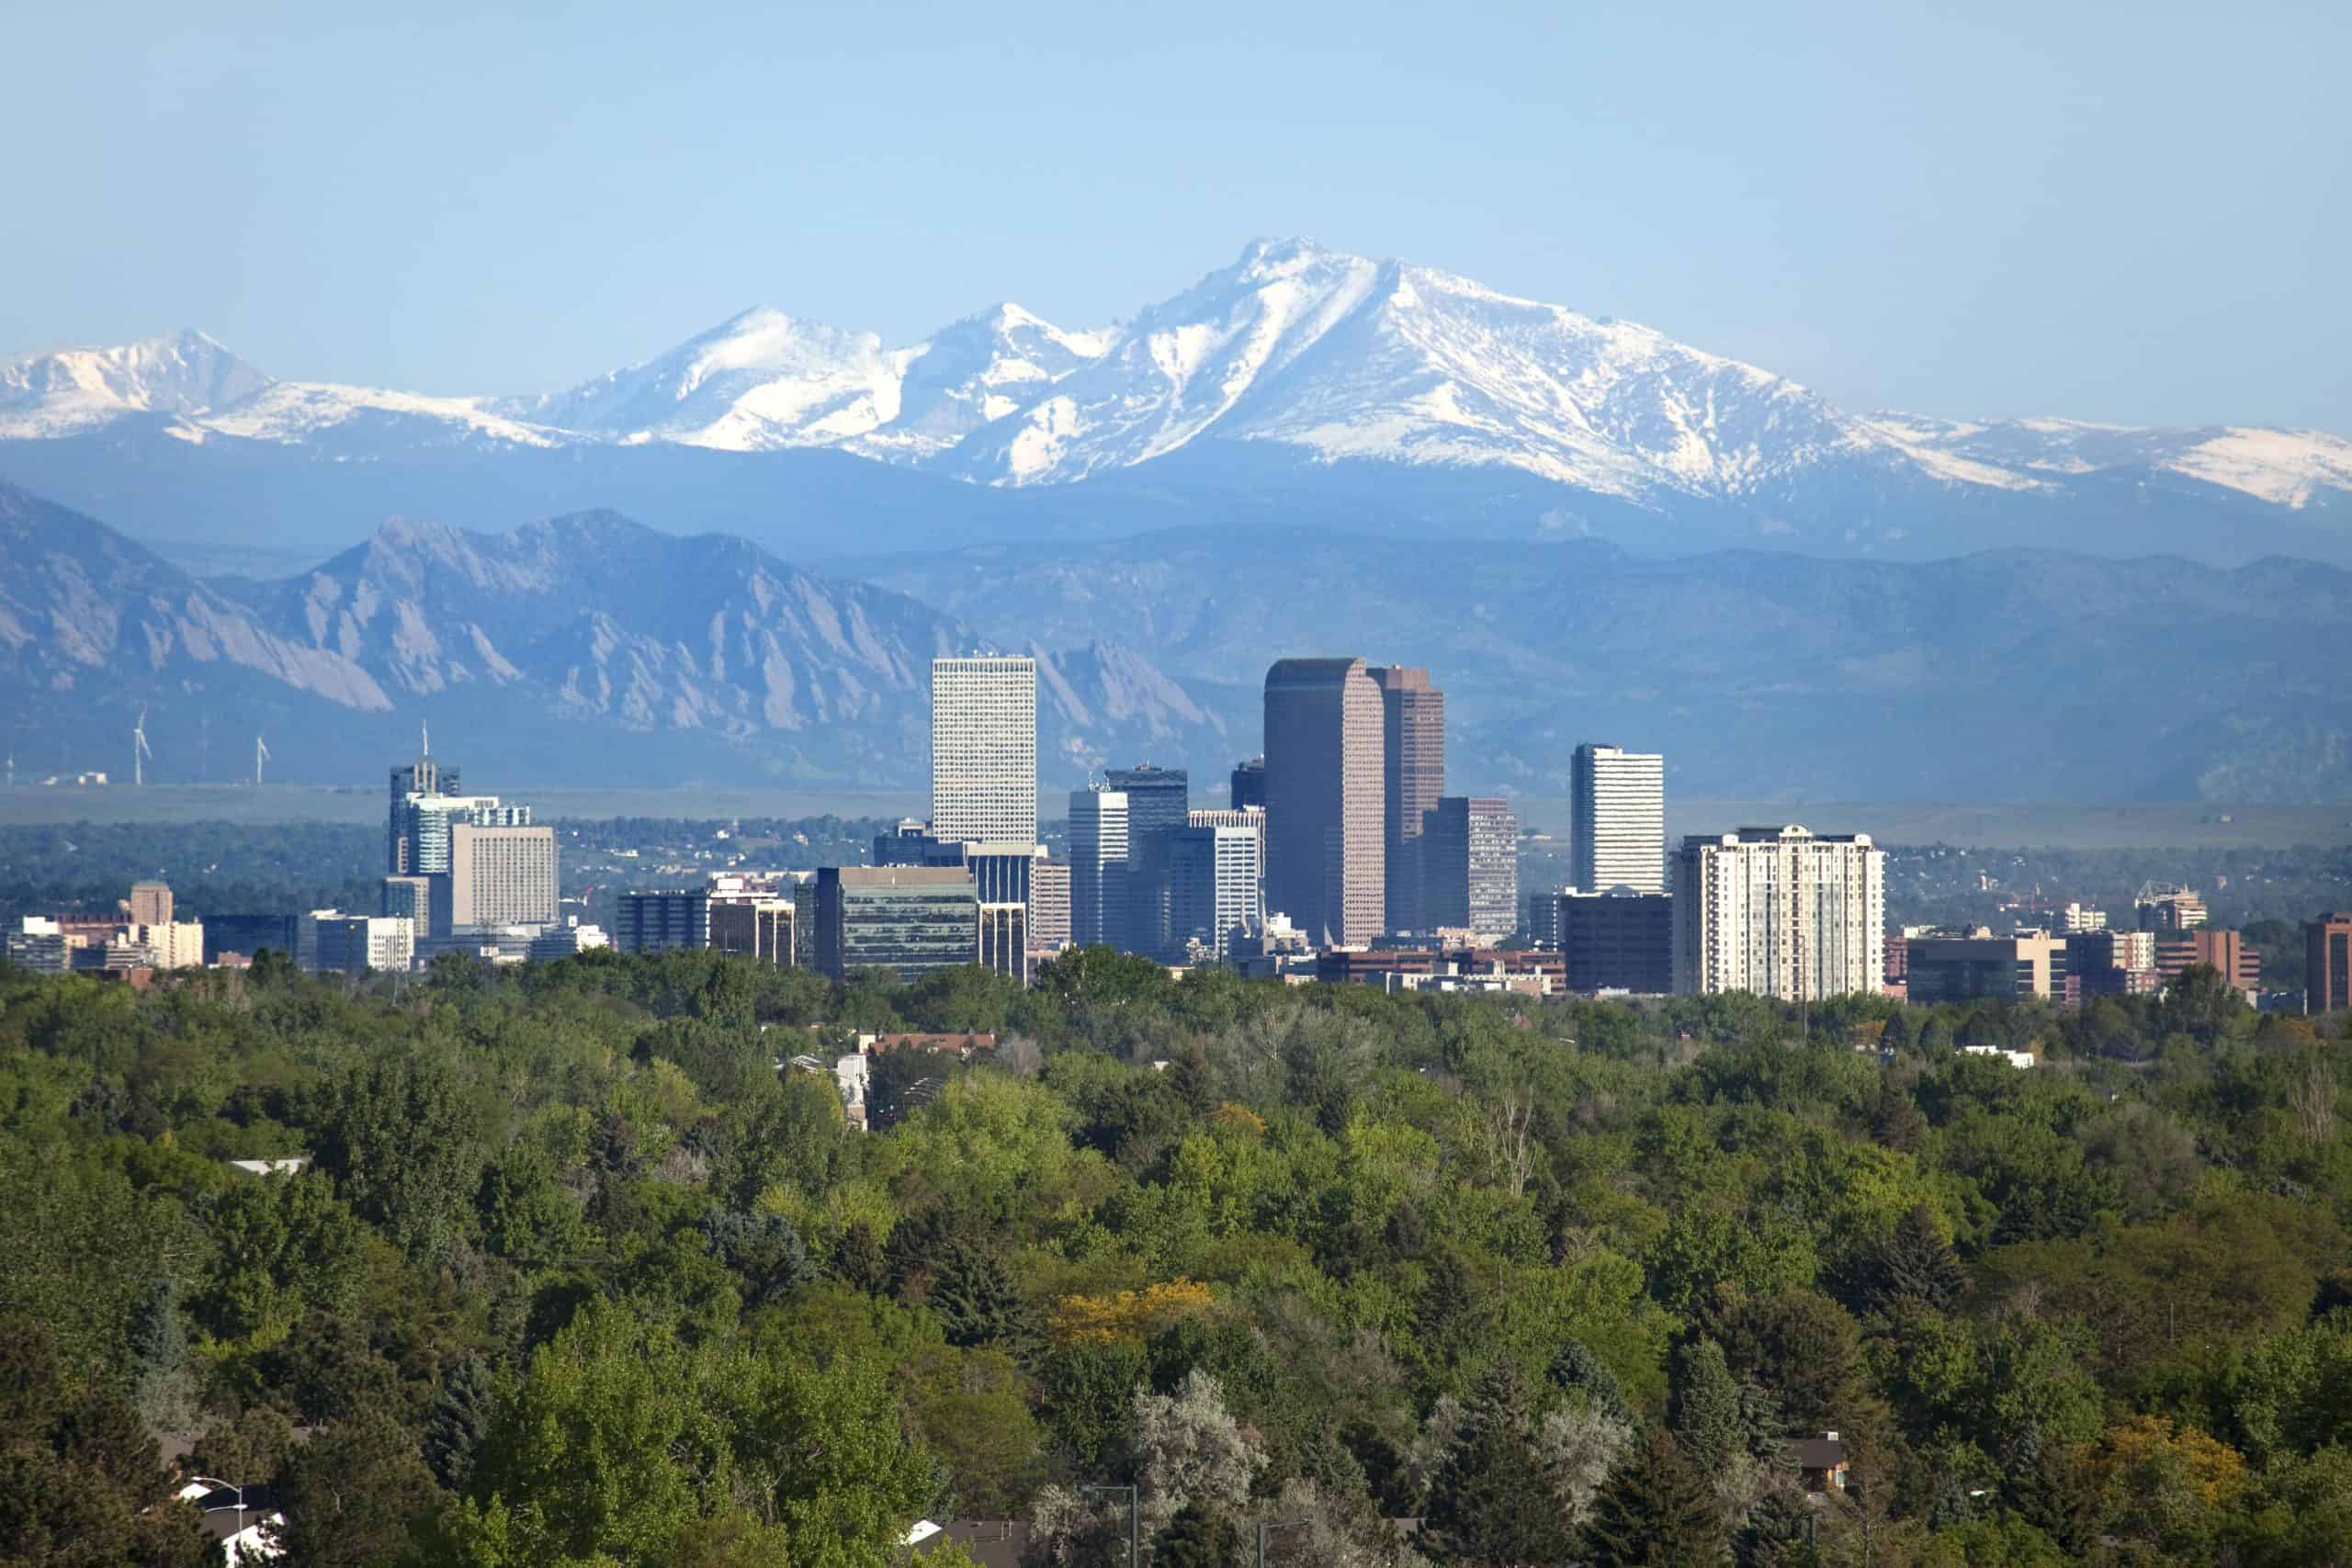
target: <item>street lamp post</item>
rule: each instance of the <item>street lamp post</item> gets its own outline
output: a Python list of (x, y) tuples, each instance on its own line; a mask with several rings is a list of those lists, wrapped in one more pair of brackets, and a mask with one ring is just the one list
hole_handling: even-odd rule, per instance
[(1295, 1519), (1262, 1522), (1257, 1526), (1257, 1549), (1256, 1559), (1257, 1568), (1265, 1568), (1268, 1535), (1272, 1531), (1301, 1528), (1312, 1522), (1308, 1517), (1299, 1517)]
[(1092, 1493), (1124, 1494), (1126, 1500), (1129, 1517), (1127, 1568), (1139, 1568), (1139, 1520), (1137, 1487), (1131, 1483), (1123, 1485), (1102, 1484), (1089, 1484), (1080, 1486), (1081, 1495)]

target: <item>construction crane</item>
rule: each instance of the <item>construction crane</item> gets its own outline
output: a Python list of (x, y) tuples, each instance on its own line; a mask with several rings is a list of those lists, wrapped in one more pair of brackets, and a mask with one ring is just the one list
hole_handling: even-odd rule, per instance
[(146, 708), (142, 704), (134, 725), (134, 786), (143, 786), (143, 761), (152, 759), (153, 755), (144, 734), (143, 724)]
[(255, 739), (254, 772), (254, 783), (257, 787), (264, 783), (264, 765), (270, 756), (269, 752), (262, 737), (257, 734)]

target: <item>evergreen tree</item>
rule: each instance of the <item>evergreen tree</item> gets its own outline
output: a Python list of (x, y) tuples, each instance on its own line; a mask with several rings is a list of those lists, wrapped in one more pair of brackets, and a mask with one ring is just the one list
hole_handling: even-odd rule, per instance
[(994, 1250), (960, 1241), (952, 1244), (940, 1260), (925, 1303), (940, 1319), (949, 1344), (960, 1347), (994, 1346), (1012, 1351), (1025, 1347), (1031, 1338), (1028, 1311), (1002, 1260)]
[(1871, 1303), (1884, 1310), (1905, 1302), (1914, 1302), (1942, 1312), (1950, 1312), (1968, 1289), (1967, 1272), (1953, 1248), (1945, 1239), (1933, 1213), (1925, 1204), (1913, 1206), (1897, 1223), (1894, 1232), (1877, 1251)]
[(1614, 1372), (1581, 1341), (1571, 1339), (1563, 1346), (1548, 1370), (1548, 1381), (1566, 1394), (1581, 1397), (1598, 1414), (1632, 1425), (1633, 1417), (1620, 1382)]
[(747, 1310), (774, 1303), (817, 1276), (808, 1258), (804, 1242), (793, 1226), (779, 1214), (714, 1209), (705, 1214), (701, 1226), (714, 1256), (743, 1280), (742, 1301)]
[(1812, 1542), (1817, 1527), (1812, 1505), (1791, 1484), (1770, 1489), (1758, 1500), (1733, 1537), (1733, 1555), (1737, 1568), (1813, 1568), (1819, 1556)]
[(1229, 1568), (1235, 1555), (1237, 1531), (1229, 1521), (1198, 1499), (1185, 1504), (1152, 1543), (1150, 1557), (1155, 1568)]
[(1534, 1440), (1534, 1427), (1528, 1392), (1507, 1361), (1484, 1376), (1464, 1413), (1462, 1425), (1432, 1483), (1424, 1527), (1415, 1544), (1439, 1564), (1499, 1568), (1566, 1562), (1575, 1544), (1551, 1474)]
[(476, 1452), (491, 1428), (496, 1414), (495, 1382), (487, 1366), (479, 1358), (469, 1358), (454, 1368), (443, 1380), (424, 1427), (423, 1455), (440, 1485), (452, 1492), (462, 1492), (470, 1474)]
[[(1698, 1568), (1721, 1562), (1726, 1551), (1723, 1528), (1703, 1478), (1668, 1432), (1653, 1427), (1624, 1456), (1598, 1496), (1582, 1538), (1582, 1560), (1592, 1568)], [(1565, 1562), (1565, 1554), (1541, 1561)]]
[(1720, 1344), (1703, 1337), (1676, 1351), (1668, 1424), (1682, 1450), (1705, 1475), (1721, 1475), (1747, 1453), (1748, 1442), (1739, 1385), (1728, 1369)]
[(1928, 1121), (1907, 1092), (1895, 1085), (1891, 1077), (1882, 1077), (1868, 1107), (1867, 1119), (1872, 1141), (1896, 1152), (1914, 1152), (1921, 1145), (1928, 1130)]
[(135, 1403), (141, 1416), (155, 1429), (170, 1432), (186, 1430), (195, 1418), (194, 1382), (187, 1366), (187, 1337), (179, 1303), (179, 1287), (175, 1277), (158, 1276), (140, 1303), (130, 1329)]
[(876, 1242), (870, 1225), (865, 1221), (855, 1221), (846, 1227), (835, 1247), (829, 1272), (854, 1289), (876, 1294), (888, 1288), (891, 1275), (884, 1248)]

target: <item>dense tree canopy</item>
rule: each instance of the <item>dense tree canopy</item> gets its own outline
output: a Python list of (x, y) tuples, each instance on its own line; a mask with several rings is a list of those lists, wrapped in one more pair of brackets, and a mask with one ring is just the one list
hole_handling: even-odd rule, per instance
[[(197, 1562), (203, 1544), (155, 1442), (186, 1432), (204, 1474), (277, 1485), (297, 1561), (491, 1564), (886, 1563), (919, 1516), (1030, 1518), (1038, 1563), (1123, 1561), (1130, 1515), (1150, 1562), (1229, 1563), (1270, 1524), (1270, 1558), (1364, 1568), (1600, 1562), (2326, 1564), (2352, 1556), (2352, 1128), (2336, 1105), (2352, 1057), (2344, 1021), (2257, 1017), (2203, 982), (2070, 1014), (2034, 1005), (1917, 1010), (1857, 998), (1792, 1012), (1747, 997), (1629, 1005), (1263, 986), (1088, 951), (1052, 964), (1025, 993), (975, 969), (902, 987), (865, 975), (843, 986), (709, 953), (582, 957), (512, 971), (453, 963), (403, 985), (220, 971), (133, 990), (0, 971), (0, 1376), (11, 1484), (0, 1559)], [(846, 1124), (831, 1076), (777, 1065), (845, 1051), (851, 1029), (995, 1030), (993, 1054), (889, 1053), (896, 1115), (869, 1134)], [(1849, 1483), (1804, 1496), (1798, 1445), (1838, 1431)], [(300, 1156), (300, 1174), (254, 1177), (226, 1159)], [(2035, 1068), (1958, 1051), (1972, 1043), (2035, 1048)]]

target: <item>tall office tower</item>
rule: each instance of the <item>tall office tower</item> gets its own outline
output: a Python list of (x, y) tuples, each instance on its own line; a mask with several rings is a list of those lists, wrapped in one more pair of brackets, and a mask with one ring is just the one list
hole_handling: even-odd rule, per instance
[(1080, 946), (1102, 945), (1124, 950), (1128, 944), (1129, 802), (1125, 793), (1093, 787), (1070, 793), (1069, 831), (1070, 867), (1070, 940)]
[(789, 897), (752, 897), (712, 901), (708, 907), (709, 946), (718, 951), (747, 956), (777, 967), (795, 966), (795, 905)]
[(612, 944), (621, 953), (631, 953), (707, 947), (710, 941), (710, 897), (707, 888), (620, 893), (617, 901)]
[(968, 872), (948, 867), (823, 867), (818, 871), (816, 968), (834, 980), (858, 969), (889, 969), (903, 982), (943, 969), (974, 964), (978, 954), (978, 903)]
[(1262, 808), (1265, 804), (1265, 758), (1260, 757), (1236, 764), (1230, 774), (1230, 806), (1237, 810), (1255, 807)]
[(1572, 825), (1570, 873), (1573, 885), (1585, 892), (1600, 892), (1622, 886), (1642, 893), (1668, 892), (1666, 860), (1662, 754), (1628, 752), (1611, 745), (1588, 743), (1577, 747), (1572, 764)]
[(1041, 851), (1031, 868), (1027, 937), (1033, 952), (1051, 954), (1069, 945), (1072, 940), (1072, 868), (1068, 862), (1046, 858)]
[(1267, 813), (1266, 900), (1271, 910), (1285, 914), (1310, 941), (1322, 945), (1370, 943), (1385, 923), (1383, 831), (1385, 818), (1384, 699), (1362, 659), (1285, 659), (1270, 667), (1264, 688)]
[(450, 871), (451, 830), (459, 823), (481, 827), (516, 828), (531, 825), (531, 808), (525, 805), (503, 805), (497, 796), (454, 796), (425, 795), (408, 796), (401, 807), (402, 829), (397, 852), (402, 869), (393, 874), (441, 874)]
[(1884, 854), (1867, 835), (1823, 836), (1799, 826), (1743, 828), (1728, 835), (1686, 837), (1675, 858), (1673, 983), (1677, 994), (1743, 991), (1795, 1002), (1857, 993), (1880, 994), (1884, 982)]
[(1158, 956), (1166, 951), (1169, 939), (1168, 847), (1170, 836), (1187, 824), (1189, 807), (1188, 770), (1161, 768), (1147, 761), (1131, 768), (1105, 770), (1107, 788), (1125, 795), (1128, 802), (1128, 869), (1130, 909), (1126, 935), (1133, 951)]
[(440, 936), (463, 929), (554, 924), (557, 919), (558, 867), (552, 827), (481, 826), (460, 820), (450, 827), (447, 873), (428, 876), (433, 887), (432, 935)]
[(793, 963), (796, 967), (813, 968), (814, 962), (817, 900), (816, 879), (813, 872), (797, 875), (791, 892), (794, 920)]
[(1036, 665), (1029, 657), (936, 658), (933, 662), (932, 834), (942, 840), (1036, 842)]
[(1426, 919), (1429, 930), (1468, 929), (1481, 941), (1499, 942), (1515, 932), (1520, 916), (1517, 878), (1518, 821), (1508, 801), (1498, 797), (1443, 796), (1426, 813), (1419, 847), (1423, 867)]
[(1015, 980), (1024, 987), (1031, 984), (1030, 953), (1026, 905), (1018, 902), (981, 903), (978, 907), (978, 961), (981, 966)]
[(458, 795), (462, 794), (460, 769), (430, 758), (428, 731), (423, 738), (420, 754), (413, 763), (390, 769), (387, 853), (387, 873), (395, 875), (411, 874), (419, 869), (407, 859), (409, 850), (407, 800), (413, 795)]
[(1372, 667), (1367, 672), (1380, 689), (1383, 701), (1385, 904), (1385, 929), (1390, 931), (1418, 931), (1438, 923), (1424, 915), (1417, 840), (1422, 831), (1425, 814), (1438, 806), (1445, 784), (1444, 694), (1430, 687), (1427, 669), (1410, 667)]
[(2305, 924), (2307, 978), (2304, 1012), (2314, 1016), (2352, 1008), (2352, 912), (2334, 912), (2322, 915)]
[(132, 924), (160, 926), (171, 924), (174, 909), (174, 895), (169, 884), (158, 881), (142, 881), (132, 884), (126, 908), (129, 922)]
[[(1259, 826), (1211, 821), (1180, 828), (1169, 839), (1171, 958), (1186, 955), (1194, 942), (1206, 954), (1223, 959), (1236, 937), (1254, 937), (1264, 928), (1260, 889)], [(1245, 813), (1193, 813), (1195, 817), (1224, 818)]]
[(1569, 889), (1547, 886), (1523, 893), (1521, 931), (1532, 946), (1540, 949), (1556, 949), (1561, 946), (1562, 917), (1561, 898)]

